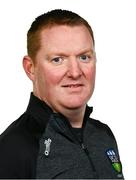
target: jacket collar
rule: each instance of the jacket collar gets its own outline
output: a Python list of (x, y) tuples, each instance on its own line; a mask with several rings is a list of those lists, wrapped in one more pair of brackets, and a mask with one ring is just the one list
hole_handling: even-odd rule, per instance
[[(40, 129), (41, 132), (44, 131), (46, 126), (48, 122), (51, 117), (52, 116), (56, 116), (62, 119), (64, 127), (65, 126), (70, 127), (70, 123), (69, 122), (62, 114), (58, 113), (54, 113), (52, 109), (43, 101), (41, 100), (32, 93), (31, 92), (29, 103), (27, 108), (26, 113), (33, 117), (35, 119), (36, 123)], [(83, 123), (83, 127), (86, 123), (86, 121), (89, 117), (93, 110), (93, 107), (89, 107), (87, 104), (86, 109)]]
[(34, 123), (38, 125), (38, 127), (37, 127), (41, 132), (44, 131), (44, 130), (49, 119), (51, 114), (53, 113), (52, 109), (43, 101), (41, 100), (32, 93), (31, 92), (30, 98), (27, 109), (26, 108), (26, 113), (28, 114), (32, 117), (33, 117), (36, 122)]

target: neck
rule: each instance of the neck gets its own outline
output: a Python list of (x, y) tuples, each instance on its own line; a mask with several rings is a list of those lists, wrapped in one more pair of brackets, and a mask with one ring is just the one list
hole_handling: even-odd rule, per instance
[(60, 112), (69, 120), (69, 121), (72, 127), (79, 128), (81, 128), (83, 123), (83, 120), (85, 112), (86, 106), (76, 109), (62, 109), (64, 110)]
[(64, 107), (60, 106), (57, 106), (57, 108), (54, 106), (53, 106), (50, 104), (44, 99), (39, 96), (38, 95), (37, 93), (33, 92), (35, 96), (36, 96), (43, 101), (49, 106), (53, 109), (54, 112), (59, 112), (65, 116), (69, 121), (72, 127), (79, 128), (81, 128), (83, 123), (84, 113), (85, 115), (86, 104), (80, 107), (76, 108), (69, 108), (62, 106)]

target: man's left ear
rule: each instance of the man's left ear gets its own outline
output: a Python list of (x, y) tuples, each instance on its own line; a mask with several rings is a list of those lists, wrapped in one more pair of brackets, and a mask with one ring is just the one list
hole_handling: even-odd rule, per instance
[(29, 56), (24, 56), (23, 60), (22, 64), (23, 62), (23, 67), (26, 73), (29, 78), (29, 79), (33, 81), (34, 79), (34, 64), (32, 60)]

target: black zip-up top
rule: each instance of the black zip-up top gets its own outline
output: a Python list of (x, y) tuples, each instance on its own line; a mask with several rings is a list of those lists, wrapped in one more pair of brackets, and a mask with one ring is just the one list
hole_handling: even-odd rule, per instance
[(93, 109), (87, 106), (84, 118), (82, 129), (72, 128), (69, 122), (62, 114), (56, 113), (42, 101), (32, 94), (31, 95), (30, 101), (26, 111), (18, 120), (14, 121), (0, 137), (0, 178), (29, 179), (102, 179), (123, 179), (121, 164), (115, 139), (111, 131), (108, 126), (89, 117)]

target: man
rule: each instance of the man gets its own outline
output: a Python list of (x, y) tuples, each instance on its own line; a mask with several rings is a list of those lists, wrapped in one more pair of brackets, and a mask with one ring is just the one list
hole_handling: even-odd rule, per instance
[(54, 10), (38, 17), (32, 24), (28, 32), (27, 43), (28, 55), (23, 58), (23, 66), (26, 73), (29, 78), (33, 83), (33, 92), (31, 95), (29, 104), (25, 113), (6, 130), (0, 137), (0, 178), (15, 178), (64, 179), (123, 179), (121, 164), (115, 139), (111, 131), (108, 126), (89, 117), (93, 109), (87, 106), (88, 101), (92, 95), (94, 89), (95, 79), (96, 61), (93, 32), (88, 22), (78, 15), (72, 12), (64, 10)]

